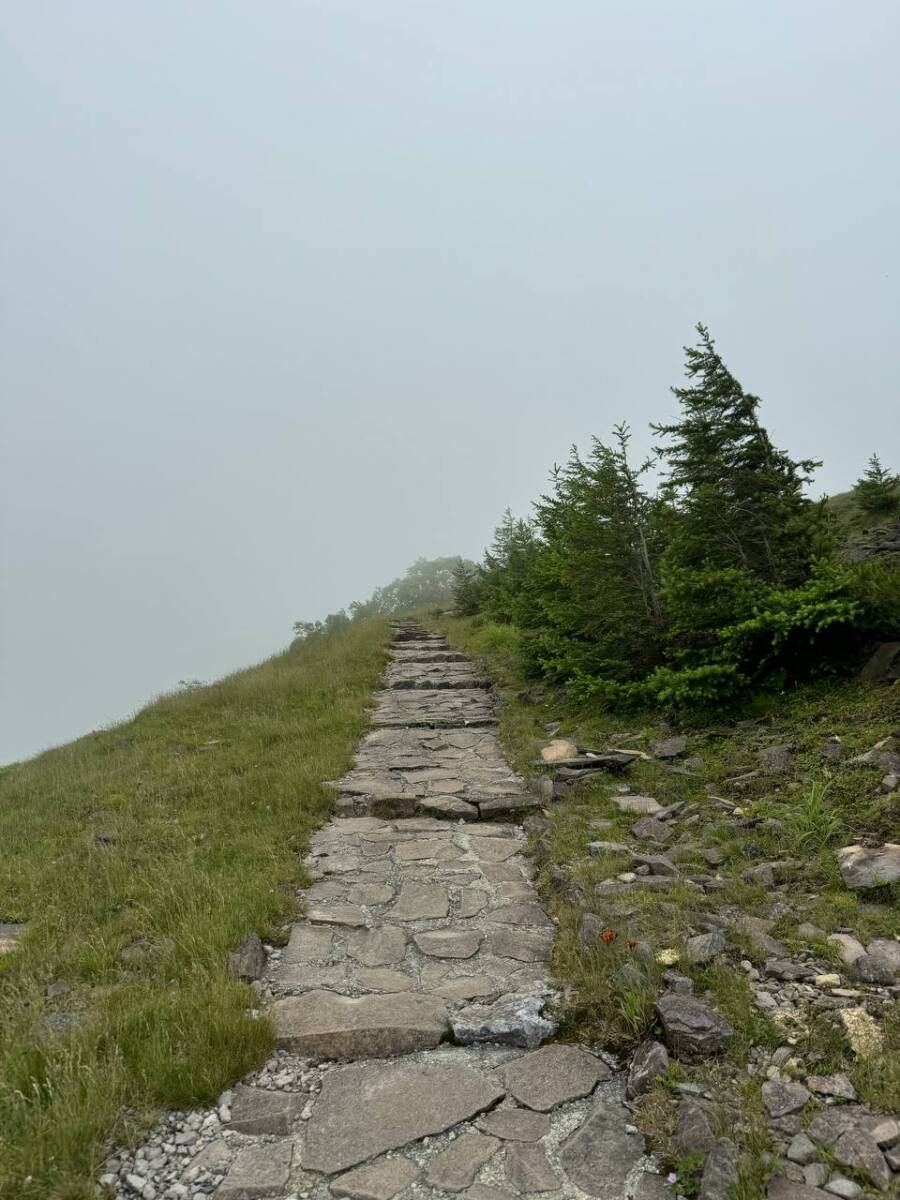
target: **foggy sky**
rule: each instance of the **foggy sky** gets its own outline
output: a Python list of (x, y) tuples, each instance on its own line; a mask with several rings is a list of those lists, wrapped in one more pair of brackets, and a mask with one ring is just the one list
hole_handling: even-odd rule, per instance
[(844, 490), (876, 447), (897, 468), (900, 176), (897, 2), (596, 0), (323, 0), (319, 2), (26, 0), (0, 10), (0, 216), (2, 577), (0, 581), (0, 763), (117, 720), (183, 678), (211, 679), (283, 647), (297, 618), (314, 619), (390, 580), (419, 555), (479, 554), (506, 505), (523, 515), (568, 447), (629, 419), (639, 452), (650, 444), (645, 424), (672, 416), (684, 345), (702, 318), (743, 385), (763, 396), (762, 417), (782, 447), (825, 460), (815, 492)]

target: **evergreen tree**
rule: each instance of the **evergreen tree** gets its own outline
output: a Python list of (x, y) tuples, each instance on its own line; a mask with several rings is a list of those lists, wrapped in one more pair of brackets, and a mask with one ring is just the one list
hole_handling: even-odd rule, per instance
[(535, 508), (543, 548), (534, 585), (541, 615), (538, 652), (545, 667), (561, 677), (573, 676), (625, 680), (638, 676), (658, 659), (661, 617), (656, 565), (661, 547), (663, 508), (642, 490), (640, 480), (651, 464), (633, 468), (628, 461), (629, 430), (623, 425), (615, 428), (612, 446), (594, 439), (590, 455), (583, 460), (574, 446), (565, 467), (554, 469), (552, 494), (543, 496)]
[(706, 327), (698, 324), (699, 345), (686, 348), (686, 373), (692, 386), (671, 389), (681, 404), (681, 418), (669, 425), (651, 425), (652, 430), (670, 440), (657, 451), (669, 469), (664, 490), (679, 513), (667, 561), (680, 568), (738, 568), (773, 586), (800, 582), (807, 576), (814, 549), (813, 532), (818, 510), (802, 494), (818, 461), (793, 459), (774, 446), (758, 418), (759, 398), (745, 391), (725, 366)]
[(877, 453), (873, 453), (862, 476), (853, 487), (853, 494), (861, 507), (868, 513), (888, 515), (896, 511), (900, 505), (900, 477), (891, 473), (881, 463)]
[(536, 560), (540, 552), (533, 525), (530, 521), (515, 518), (507, 508), (500, 525), (495, 531), (491, 548), (486, 552), (482, 569), (481, 593), (483, 609), (496, 620), (526, 627), (531, 624), (531, 604), (532, 582)]

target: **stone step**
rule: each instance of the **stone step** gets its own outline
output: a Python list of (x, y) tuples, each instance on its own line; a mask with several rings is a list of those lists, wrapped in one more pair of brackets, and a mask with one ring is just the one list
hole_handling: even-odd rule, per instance
[(339, 1059), (380, 1058), (406, 1054), (435, 1047), (449, 1035), (449, 1016), (445, 1005), (435, 997), (408, 992), (369, 995), (358, 998), (343, 996), (331, 991), (311, 991), (277, 1001), (273, 1010), (277, 1047), (299, 1055)]
[(497, 725), (498, 721), (490, 694), (482, 689), (461, 688), (444, 691), (406, 690), (388, 690), (376, 693), (373, 725), (377, 728), (393, 727), (406, 728), (416, 727), (433, 728), (485, 728)]

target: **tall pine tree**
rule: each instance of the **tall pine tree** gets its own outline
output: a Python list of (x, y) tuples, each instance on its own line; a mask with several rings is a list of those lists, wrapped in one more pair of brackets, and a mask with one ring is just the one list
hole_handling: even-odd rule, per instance
[(801, 582), (807, 575), (814, 548), (813, 532), (817, 511), (802, 492), (818, 462), (811, 460), (796, 461), (774, 446), (758, 418), (759, 398), (745, 391), (723, 362), (706, 327), (698, 324), (699, 344), (685, 349), (688, 386), (671, 389), (681, 403), (681, 417), (669, 425), (652, 425), (653, 432), (668, 439), (657, 451), (668, 470), (663, 490), (678, 512), (666, 561), (679, 568), (736, 568), (765, 583), (783, 586)]

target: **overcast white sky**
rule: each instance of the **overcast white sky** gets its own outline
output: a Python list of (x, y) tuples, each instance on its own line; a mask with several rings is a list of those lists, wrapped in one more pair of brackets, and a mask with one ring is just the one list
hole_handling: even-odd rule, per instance
[(646, 422), (671, 415), (684, 344), (703, 318), (741, 382), (764, 397), (763, 419), (792, 453), (824, 457), (819, 490), (843, 490), (876, 446), (898, 468), (900, 8), (895, 1), (647, 0), (639, 5), (596, 0), (324, 0), (320, 2), (27, 0), (0, 9), (0, 306), (2, 577), (0, 581), (0, 763), (118, 719), (183, 677), (209, 679), (274, 652), (289, 640), (293, 620), (319, 616), (389, 580), (419, 555), (479, 554), (506, 504), (523, 514), (567, 448), (627, 417), (644, 446)]

